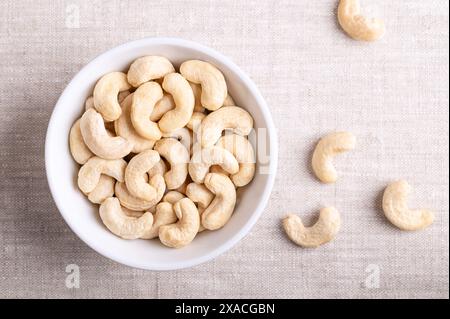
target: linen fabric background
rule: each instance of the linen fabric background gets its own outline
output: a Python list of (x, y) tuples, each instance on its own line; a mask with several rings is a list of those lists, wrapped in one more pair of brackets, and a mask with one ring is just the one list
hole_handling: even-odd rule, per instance
[[(449, 3), (445, 0), (416, 1), (362, 0), (364, 12), (384, 19), (388, 31), (382, 40), (372, 43), (354, 42), (341, 31), (336, 18), (337, 0), (227, 1), (190, 0), (186, 1), (34, 1), (2, 0), (0, 7), (0, 298), (30, 297), (182, 298), (449, 298), (449, 80), (448, 76), (449, 58)], [(57, 99), (72, 77), (90, 60), (106, 50), (130, 40), (156, 36), (171, 36), (193, 40), (216, 49), (232, 59), (255, 81), (270, 107), (279, 136), (279, 166), (275, 184), (268, 206), (250, 234), (229, 251), (214, 260), (192, 268), (177, 271), (157, 272), (134, 269), (113, 262), (97, 254), (73, 234), (59, 214), (48, 189), (44, 167), (44, 142), (47, 124)], [(343, 226), (335, 241), (317, 249), (307, 250), (296, 247), (284, 236), (280, 221), (288, 212), (298, 213), (310, 224), (323, 205), (334, 205), (342, 214)], [(409, 206), (430, 208), (437, 214), (434, 224), (426, 230), (411, 233), (398, 230), (384, 218), (380, 204), (383, 189), (391, 180), (407, 179), (413, 187)], [(340, 177), (336, 184), (322, 185), (311, 173), (310, 162), (311, 152), (318, 138), (333, 130), (348, 130), (358, 137), (357, 149), (336, 158)], [(80, 288), (71, 290), (65, 286), (68, 264), (77, 264), (80, 270)]]

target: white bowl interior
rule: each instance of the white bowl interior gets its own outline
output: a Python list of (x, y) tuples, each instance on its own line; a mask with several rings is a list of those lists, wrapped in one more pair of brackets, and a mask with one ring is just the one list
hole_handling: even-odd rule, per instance
[[(46, 166), (49, 185), (56, 203), (62, 215), (71, 228), (81, 239), (98, 252), (114, 260), (130, 266), (147, 269), (160, 270), (176, 269), (191, 266), (213, 258), (231, 247), (248, 232), (262, 212), (266, 204), (272, 187), (275, 174), (277, 156), (275, 132), (269, 111), (257, 89), (248, 77), (230, 61), (215, 51), (191, 42), (175, 39), (160, 39), (156, 38), (134, 41), (115, 48), (99, 56), (86, 66), (75, 76), (61, 96), (54, 110), (48, 128), (46, 144)], [(180, 249), (171, 249), (164, 246), (157, 240), (124, 240), (117, 237), (107, 230), (98, 216), (98, 206), (90, 203), (77, 187), (76, 180), (79, 167), (72, 158), (68, 146), (69, 131), (74, 121), (82, 115), (86, 98), (90, 95), (97, 80), (106, 73), (119, 70), (126, 71), (133, 60), (143, 55), (161, 55), (167, 57), (178, 67), (181, 62), (190, 59), (198, 59), (208, 61), (216, 65), (225, 75), (230, 93), (238, 105), (245, 108), (252, 114), (258, 135), (265, 134), (265, 146), (268, 159), (261, 163), (262, 156), (258, 156), (257, 173), (252, 183), (240, 191), (240, 199), (231, 220), (220, 230), (211, 232), (207, 231), (199, 234), (190, 245)], [(266, 130), (257, 131), (258, 127)]]

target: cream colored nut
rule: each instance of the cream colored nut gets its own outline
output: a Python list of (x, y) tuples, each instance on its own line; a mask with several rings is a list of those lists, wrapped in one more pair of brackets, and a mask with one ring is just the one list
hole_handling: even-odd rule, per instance
[(170, 61), (166, 58), (161, 56), (145, 56), (135, 60), (130, 66), (127, 76), (128, 81), (133, 87), (138, 87), (145, 82), (161, 78), (170, 73), (175, 72), (174, 68)]
[(156, 163), (147, 173), (150, 178), (156, 175), (159, 175), (164, 176), (164, 175), (167, 171), (167, 167), (164, 161), (165, 160), (160, 159), (159, 162)]
[(235, 106), (236, 104), (233, 98), (228, 94), (227, 95), (223, 103), (223, 106)]
[(171, 94), (175, 103), (175, 109), (169, 111), (162, 116), (158, 123), (160, 130), (164, 133), (169, 133), (184, 127), (189, 121), (192, 115), (194, 106), (194, 96), (188, 82), (179, 73), (172, 73), (165, 76), (162, 85), (165, 91)]
[(99, 212), (102, 220), (106, 227), (114, 234), (124, 239), (135, 239), (139, 238), (153, 226), (153, 215), (150, 213), (145, 213), (139, 218), (127, 216), (123, 211), (117, 198), (110, 197), (103, 202), (100, 206)]
[(411, 231), (423, 229), (432, 224), (434, 220), (434, 214), (430, 211), (424, 209), (412, 210), (408, 208), (407, 201), (407, 197), (411, 190), (410, 186), (405, 180), (401, 180), (392, 183), (385, 189), (383, 197), (383, 207), (384, 213), (387, 218), (392, 224), (401, 229)]
[(160, 201), (164, 194), (166, 188), (163, 176), (158, 175), (154, 175), (150, 180), (150, 185), (157, 190), (157, 197), (151, 201), (147, 201), (136, 197), (130, 194), (130, 193), (126, 187), (126, 184), (124, 183), (117, 182), (115, 186), (115, 193), (116, 197), (120, 200), (121, 205), (129, 209), (136, 211), (145, 211), (150, 210)]
[(161, 226), (159, 229), (159, 238), (164, 245), (174, 248), (180, 248), (185, 246), (193, 240), (198, 232), (200, 224), (200, 220), (198, 211), (194, 203), (189, 198), (184, 198), (173, 205), (173, 209), (179, 220), (174, 224)]
[(193, 201), (193, 202), (198, 204), (199, 212), (203, 212), (210, 204), (214, 198), (214, 194), (207, 189), (203, 184), (191, 183), (187, 186), (186, 191), (186, 196)]
[(339, 231), (341, 224), (341, 220), (340, 215), (334, 207), (326, 207), (321, 210), (318, 221), (313, 226), (309, 227), (304, 226), (300, 217), (296, 215), (292, 214), (283, 219), (283, 227), (288, 237), (297, 245), (307, 248), (314, 248), (333, 240)]
[(113, 196), (114, 194), (115, 179), (109, 176), (102, 174), (97, 184), (93, 190), (88, 194), (88, 200), (96, 204), (100, 204), (105, 200), (108, 198)]
[(188, 128), (184, 127), (182, 128), (176, 129), (176, 130), (170, 133), (165, 133), (164, 132), (163, 137), (173, 138), (177, 140), (182, 144), (184, 145), (186, 149), (190, 152), (192, 144), (193, 137), (191, 132)]
[(227, 129), (238, 135), (246, 136), (250, 133), (253, 127), (253, 119), (249, 113), (240, 107), (229, 106), (227, 107), (223, 107), (207, 115), (203, 120), (201, 124), (199, 133), (202, 147), (208, 147), (215, 144), (221, 136), (223, 131)]
[(225, 149), (217, 146), (213, 146), (208, 148), (204, 148), (199, 151), (195, 152), (192, 157), (188, 167), (190, 176), (194, 182), (199, 183), (203, 183), (206, 175), (208, 173), (210, 166), (215, 165), (220, 165), (224, 170), (230, 174), (234, 174), (238, 173), (239, 169), (239, 165), (232, 153)]
[(190, 82), (189, 83), (190, 85), (194, 95), (195, 100), (194, 111), (195, 112), (204, 112), (205, 110), (201, 103), (201, 95), (202, 89), (201, 91), (201, 86), (202, 85)]
[(84, 141), (81, 133), (80, 124), (80, 119), (78, 119), (73, 125), (70, 131), (69, 136), (69, 145), (72, 156), (77, 163), (81, 164), (85, 164), (89, 158), (93, 157), (94, 155), (89, 149), (86, 145)]
[(93, 109), (89, 109), (82, 115), (80, 122), (80, 128), (83, 139), (86, 145), (93, 153), (102, 158), (107, 159), (119, 159), (129, 154), (133, 146), (127, 139), (119, 136), (113, 137), (108, 134), (101, 115)]
[(163, 96), (163, 92), (159, 84), (155, 82), (148, 82), (141, 85), (133, 94), (131, 108), (131, 119), (133, 126), (140, 135), (145, 138), (151, 140), (159, 140), (161, 137), (161, 132), (157, 123), (151, 121), (150, 117), (153, 111), (155, 105)]
[(150, 169), (156, 165), (160, 161), (160, 157), (157, 151), (151, 150), (147, 150), (138, 154), (131, 159), (126, 168), (125, 173), (125, 181), (127, 188), (131, 195), (144, 200), (149, 201), (154, 200), (157, 196), (157, 189), (151, 185), (146, 181), (147, 173)]
[(138, 218), (142, 216), (145, 213), (141, 211), (134, 211), (122, 206), (121, 205), (122, 210), (127, 216), (132, 217)]
[(211, 203), (202, 213), (202, 224), (206, 229), (215, 230), (224, 226), (228, 221), (233, 213), (236, 202), (236, 191), (233, 183), (229, 178), (221, 174), (209, 173), (204, 180), (205, 185), (215, 196)]
[(175, 108), (175, 103), (171, 94), (164, 94), (162, 98), (156, 103), (151, 114), (150, 119), (151, 121), (156, 122), (160, 120), (164, 114), (171, 110)]
[(206, 116), (204, 113), (198, 112), (193, 112), (193, 113), (190, 120), (189, 121), (186, 126), (192, 131), (195, 133), (199, 132), (198, 131), (199, 126), (200, 128), (201, 123)]
[(361, 15), (360, 5), (359, 0), (340, 0), (338, 8), (338, 20), (341, 26), (346, 33), (355, 40), (370, 41), (374, 41), (382, 37), (385, 32), (385, 26), (382, 20), (374, 18), (368, 18)]
[(118, 97), (119, 92), (129, 90), (131, 87), (127, 81), (126, 74), (121, 72), (112, 72), (103, 76), (97, 83), (94, 88), (93, 96), (94, 100), (94, 104), (96, 109), (102, 116), (105, 121), (113, 121), (119, 118), (121, 114), (121, 109), (119, 104)]
[(235, 157), (239, 164), (239, 172), (231, 176), (231, 180), (232, 180), (236, 187), (241, 187), (246, 185), (251, 182), (254, 176), (255, 172), (255, 156), (253, 147), (250, 142), (246, 138), (239, 135), (231, 134), (221, 137), (217, 143), (216, 146), (222, 147), (232, 153), (234, 157)]
[(198, 60), (189, 60), (181, 64), (180, 69), (180, 73), (189, 81), (194, 83), (201, 84), (201, 105), (209, 110), (215, 111), (222, 106), (227, 94), (227, 86), (223, 75), (216, 67), (209, 63)]
[(118, 135), (128, 140), (132, 145), (132, 153), (139, 153), (145, 150), (153, 148), (155, 141), (146, 139), (139, 135), (136, 131), (132, 124), (130, 115), (131, 111), (131, 107), (132, 99), (134, 93), (128, 95), (122, 103), (122, 114), (119, 119), (114, 122), (115, 130)]
[(186, 193), (186, 189), (188, 185), (192, 182), (192, 180), (189, 175), (188, 175), (182, 185), (175, 189), (175, 191), (176, 191), (180, 193), (185, 195)]
[(210, 173), (213, 173), (222, 174), (228, 177), (229, 177), (230, 174), (223, 169), (222, 168), (220, 165), (212, 165), (209, 170)]
[(166, 202), (172, 204), (172, 205), (183, 198), (186, 197), (184, 194), (177, 191), (168, 191), (164, 196), (162, 200), (162, 202)]
[(87, 109), (95, 108), (94, 104), (94, 100), (93, 96), (91, 96), (87, 98), (85, 102), (85, 111), (89, 110)]
[(152, 239), (158, 237), (159, 233), (159, 229), (161, 226), (168, 225), (176, 223), (178, 219), (173, 209), (173, 205), (168, 202), (162, 202), (157, 204), (155, 213), (153, 216), (153, 225), (151, 229), (144, 233), (141, 237), (143, 239)]
[(176, 140), (172, 138), (164, 138), (156, 142), (154, 149), (156, 151), (170, 164), (170, 170), (164, 174), (164, 178), (168, 189), (171, 190), (175, 189), (179, 187), (183, 184), (186, 179), (188, 172), (189, 153), (183, 144)]
[(111, 160), (107, 160), (97, 157), (92, 157), (81, 167), (78, 173), (78, 185), (80, 189), (83, 193), (88, 194), (94, 190), (99, 181), (102, 174), (108, 175), (121, 182), (124, 181), (125, 167), (126, 169), (127, 163), (123, 159)]
[(314, 172), (318, 179), (325, 183), (332, 183), (336, 181), (338, 176), (337, 172), (333, 164), (333, 157), (337, 154), (354, 149), (356, 143), (356, 139), (354, 135), (348, 132), (335, 132), (337, 133), (332, 133), (322, 138), (317, 144), (312, 157), (312, 167)]

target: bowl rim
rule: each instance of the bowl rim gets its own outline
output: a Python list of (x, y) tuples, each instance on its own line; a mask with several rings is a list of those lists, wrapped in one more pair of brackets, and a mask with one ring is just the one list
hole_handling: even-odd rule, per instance
[[(260, 217), (266, 206), (270, 196), (274, 183), (276, 175), (278, 160), (278, 142), (276, 129), (269, 109), (265, 100), (257, 87), (247, 74), (243, 71), (229, 58), (215, 50), (199, 43), (179, 38), (169, 37), (148, 37), (123, 43), (108, 50), (98, 55), (82, 67), (69, 82), (58, 99), (54, 107), (48, 124), (45, 142), (45, 167), (47, 180), (52, 197), (61, 215), (71, 230), (88, 246), (101, 255), (114, 261), (134, 268), (159, 271), (166, 270), (173, 270), (192, 267), (213, 259), (224, 253), (230, 249), (249, 233)], [(200, 51), (224, 64), (228, 68), (238, 75), (246, 84), (254, 96), (265, 120), (267, 124), (267, 129), (270, 143), (269, 166), (268, 178), (262, 195), (262, 199), (255, 208), (249, 220), (232, 236), (222, 244), (202, 256), (185, 261), (178, 261), (175, 263), (158, 264), (133, 262), (110, 253), (89, 236), (83, 234), (71, 221), (62, 199), (56, 195), (56, 185), (48, 154), (51, 147), (50, 142), (53, 135), (53, 128), (56, 122), (55, 113), (57, 109), (62, 107), (61, 102), (67, 94), (68, 95), (77, 79), (84, 75), (86, 69), (100, 60), (108, 57), (118, 51), (140, 47), (147, 45), (172, 45), (184, 47)]]

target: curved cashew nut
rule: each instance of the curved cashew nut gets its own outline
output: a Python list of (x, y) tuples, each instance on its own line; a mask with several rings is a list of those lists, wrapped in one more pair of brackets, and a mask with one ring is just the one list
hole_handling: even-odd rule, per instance
[(160, 130), (165, 133), (170, 133), (177, 129), (185, 127), (192, 115), (195, 101), (193, 93), (186, 79), (178, 73), (172, 73), (165, 76), (162, 85), (165, 91), (171, 94), (175, 103), (175, 109), (169, 111), (162, 116), (158, 123)]
[(338, 8), (338, 20), (341, 26), (346, 33), (355, 40), (372, 41), (379, 39), (385, 34), (385, 26), (382, 20), (374, 18), (367, 18), (361, 15), (359, 0), (340, 0)]
[(208, 147), (215, 144), (221, 136), (223, 130), (228, 129), (232, 130), (233, 133), (245, 136), (249, 134), (253, 127), (253, 119), (249, 113), (240, 107), (232, 106), (225, 107), (221, 107), (220, 109), (209, 114), (204, 118), (201, 124), (199, 133), (201, 137), (200, 139), (202, 147)]
[(162, 202), (166, 202), (172, 204), (172, 205), (174, 204), (181, 199), (186, 197), (185, 195), (177, 191), (168, 191), (164, 196), (162, 200)]
[(195, 203), (198, 203), (199, 211), (199, 212), (203, 212), (210, 204), (214, 198), (214, 194), (209, 191), (207, 187), (206, 187), (202, 184), (198, 184), (194, 182), (195, 183), (190, 183), (187, 187), (186, 192), (186, 196), (190, 199)]
[(153, 216), (153, 225), (151, 229), (150, 229), (141, 236), (142, 239), (152, 239), (158, 237), (160, 227), (165, 225), (169, 225), (175, 223), (178, 219), (173, 209), (173, 205), (168, 202), (162, 202), (156, 205), (156, 210)]
[(110, 176), (121, 182), (124, 181), (125, 170), (127, 163), (123, 159), (111, 160), (107, 160), (97, 157), (92, 157), (81, 167), (78, 173), (78, 185), (81, 191), (87, 194), (93, 191), (97, 185), (99, 181), (102, 173), (103, 174)]
[(189, 86), (190, 85), (194, 95), (195, 100), (194, 111), (195, 112), (204, 112), (205, 110), (201, 103), (201, 95), (202, 89), (201, 91), (201, 86), (202, 85), (191, 82), (189, 82)]
[(131, 117), (130, 118), (131, 110), (131, 106), (134, 93), (132, 93), (123, 100), (122, 105), (122, 114), (119, 119), (114, 122), (115, 130), (119, 136), (124, 138), (129, 141), (132, 145), (132, 153), (139, 153), (145, 150), (153, 148), (155, 141), (144, 138), (138, 134), (132, 124)]
[(173, 99), (172, 95), (168, 94), (165, 93), (161, 99), (156, 103), (151, 114), (150, 119), (151, 121), (156, 122), (160, 120), (164, 114), (171, 110), (175, 108), (175, 103)]
[(121, 72), (112, 72), (103, 76), (97, 83), (94, 88), (93, 95), (94, 101), (94, 105), (96, 109), (102, 116), (105, 120), (109, 122), (118, 119), (121, 114), (121, 109), (118, 100), (118, 96), (119, 92), (129, 90), (131, 87), (127, 81), (126, 74)]
[(165, 133), (164, 132), (163, 137), (167, 137), (176, 139), (177, 140), (186, 147), (186, 149), (190, 152), (191, 147), (193, 138), (192, 139), (191, 133), (189, 129), (185, 127), (177, 129), (176, 130), (170, 133)]
[(99, 212), (102, 220), (105, 225), (111, 232), (120, 237), (126, 239), (135, 239), (139, 238), (153, 226), (153, 215), (150, 213), (145, 213), (140, 217), (130, 217), (124, 213), (117, 198), (110, 197), (103, 202), (100, 206)]
[(201, 123), (206, 116), (204, 113), (200, 112), (193, 112), (193, 113), (189, 121), (186, 126), (196, 134), (198, 131), (199, 126), (200, 128)]
[(236, 192), (233, 182), (226, 176), (221, 174), (209, 173), (204, 180), (205, 185), (215, 196), (211, 203), (202, 213), (202, 224), (206, 229), (215, 230), (224, 226), (230, 218), (233, 212), (236, 202)]
[(184, 198), (173, 205), (173, 209), (179, 220), (174, 224), (161, 226), (159, 229), (159, 238), (164, 245), (174, 248), (180, 248), (190, 243), (195, 237), (198, 232), (200, 224), (200, 220), (198, 211), (194, 203), (189, 198)]
[(225, 79), (223, 75), (216, 67), (209, 63), (198, 60), (189, 60), (181, 64), (180, 68), (180, 72), (185, 78), (191, 82), (201, 84), (201, 105), (209, 110), (215, 111), (222, 106), (227, 94), (227, 87)]
[(102, 158), (107, 159), (119, 159), (129, 154), (133, 146), (128, 140), (122, 137), (118, 136), (113, 137), (108, 134), (101, 115), (93, 109), (89, 109), (82, 115), (80, 122), (80, 128), (83, 139), (86, 145), (93, 153)]
[(386, 217), (392, 224), (401, 229), (410, 231), (423, 229), (433, 223), (434, 219), (434, 213), (424, 209), (412, 210), (408, 208), (407, 201), (407, 197), (411, 190), (410, 185), (405, 181), (401, 180), (392, 183), (385, 189), (383, 197), (383, 210)]
[(239, 135), (232, 134), (221, 137), (216, 145), (222, 147), (232, 153), (234, 157), (235, 157), (239, 164), (239, 172), (231, 176), (231, 180), (232, 180), (236, 187), (241, 187), (247, 185), (253, 179), (255, 172), (255, 156), (253, 147), (250, 142), (246, 138)]
[(148, 82), (143, 84), (134, 92), (131, 107), (131, 120), (134, 127), (139, 134), (146, 139), (155, 140), (159, 140), (161, 137), (161, 132), (157, 124), (149, 119), (153, 111), (155, 105), (163, 96), (163, 92), (159, 84), (155, 82)]
[(151, 150), (147, 150), (138, 154), (131, 159), (126, 168), (125, 173), (125, 181), (128, 191), (134, 196), (138, 198), (150, 201), (157, 197), (157, 189), (146, 182), (147, 172), (153, 167), (160, 161), (160, 157), (157, 151)]
[(236, 174), (239, 170), (239, 165), (235, 157), (227, 150), (221, 147), (213, 146), (208, 148), (204, 148), (194, 153), (188, 167), (190, 176), (194, 182), (199, 183), (203, 183), (206, 176), (209, 170), (210, 166), (215, 165), (219, 165), (227, 172), (231, 174)]
[(356, 139), (354, 135), (348, 132), (335, 132), (337, 133), (332, 133), (322, 138), (318, 143), (314, 151), (312, 158), (312, 167), (318, 179), (325, 183), (332, 183), (336, 181), (338, 176), (336, 169), (334, 168), (332, 160), (335, 155), (343, 152), (351, 150), (355, 147)]
[(138, 87), (145, 82), (161, 78), (170, 73), (175, 72), (174, 68), (170, 61), (166, 58), (161, 56), (145, 56), (135, 60), (130, 66), (127, 76), (128, 82), (134, 87)]
[(318, 221), (313, 226), (309, 227), (304, 226), (300, 217), (296, 215), (292, 214), (289, 215), (283, 219), (283, 227), (288, 237), (297, 245), (307, 248), (314, 248), (333, 240), (339, 231), (341, 224), (341, 220), (339, 212), (333, 207), (328, 207), (321, 209)]
[(114, 191), (115, 179), (109, 176), (102, 174), (97, 184), (93, 190), (88, 194), (88, 200), (96, 204), (100, 204), (105, 200), (110, 197), (114, 196)]
[(84, 141), (81, 133), (80, 124), (80, 119), (78, 119), (73, 125), (70, 131), (69, 136), (69, 145), (72, 156), (77, 163), (81, 164), (85, 164), (89, 158), (95, 155), (89, 150)]
[(136, 197), (130, 194), (127, 188), (125, 183), (117, 182), (115, 186), (115, 195), (119, 200), (122, 206), (134, 211), (144, 211), (152, 209), (161, 199), (164, 195), (166, 187), (164, 179), (161, 175), (156, 175), (151, 178), (149, 184), (157, 190), (157, 196), (153, 200), (147, 201)]
[(150, 178), (156, 175), (159, 175), (164, 176), (164, 175), (167, 171), (167, 167), (164, 161), (165, 160), (160, 159), (151, 169), (147, 171), (147, 173)]
[(158, 141), (157, 141), (153, 149), (158, 152), (161, 156), (165, 158), (170, 165), (170, 170), (163, 175), (169, 190), (175, 189), (179, 187), (183, 184), (186, 179), (188, 172), (189, 153), (183, 144), (176, 140), (172, 138), (164, 138)]

